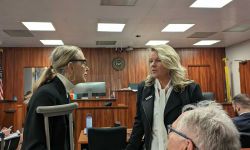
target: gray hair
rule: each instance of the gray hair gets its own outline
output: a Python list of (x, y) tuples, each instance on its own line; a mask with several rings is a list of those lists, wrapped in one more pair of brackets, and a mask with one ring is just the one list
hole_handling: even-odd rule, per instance
[(250, 97), (246, 94), (239, 94), (233, 97), (233, 103), (236, 103), (242, 105), (240, 106), (246, 109), (250, 109)]
[(239, 135), (238, 131), (232, 121), (222, 108), (218, 107), (220, 105), (218, 105), (213, 104), (206, 107), (197, 107), (196, 109), (189, 111), (185, 112), (179, 120), (177, 125), (177, 129), (185, 133), (190, 133), (190, 137), (194, 142), (196, 146), (200, 149), (207, 150), (239, 150), (241, 146), (240, 147)]
[(33, 86), (32, 93), (33, 93), (41, 86), (49, 80), (50, 80), (54, 77), (57, 72), (59, 73), (63, 73), (63, 67), (65, 67), (72, 59), (76, 59), (78, 51), (81, 51), (80, 47), (72, 46), (62, 45), (64, 46), (59, 46), (54, 49), (51, 54), (50, 58), (51, 62), (51, 66), (44, 70), (42, 74), (35, 84)]
[(201, 101), (197, 102), (199, 103), (188, 104), (184, 106), (183, 105), (182, 112), (182, 113), (187, 111), (195, 109), (199, 107), (205, 107), (213, 105), (215, 107), (219, 107), (217, 108), (222, 109), (222, 106), (218, 103), (214, 102), (216, 101), (210, 100), (205, 100)]
[[(181, 90), (181, 91), (184, 90), (185, 86), (193, 82), (193, 81), (188, 79), (187, 77), (187, 73), (186, 68), (182, 66), (180, 62), (180, 58), (176, 51), (170, 46), (168, 45), (159, 45), (151, 48), (151, 51), (153, 51), (157, 52), (158, 56), (162, 63), (165, 68), (169, 70), (170, 75), (172, 84), (173, 84), (174, 90), (178, 91)], [(145, 86), (150, 86), (154, 84), (155, 80), (155, 78), (150, 75), (149, 75), (146, 80), (145, 82)]]

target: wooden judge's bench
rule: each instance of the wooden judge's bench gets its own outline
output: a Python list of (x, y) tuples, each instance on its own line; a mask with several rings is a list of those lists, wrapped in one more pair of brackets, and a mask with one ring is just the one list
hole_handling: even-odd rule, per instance
[[(80, 149), (80, 148), (77, 143), (79, 137), (81, 132), (85, 127), (86, 129), (86, 116), (89, 112), (90, 113), (92, 117), (93, 127), (113, 127), (115, 123), (119, 123), (121, 126), (125, 126), (128, 128), (132, 128), (135, 114), (136, 114), (136, 102), (137, 92), (135, 92), (131, 90), (118, 90), (114, 91), (115, 98), (109, 98), (87, 99), (81, 99), (73, 100), (73, 101), (78, 103), (79, 104), (78, 109), (74, 112), (75, 136), (74, 138), (75, 142), (76, 149)], [(104, 105), (108, 103), (106, 102), (112, 102), (112, 106), (106, 106)]]
[[(136, 110), (137, 92), (130, 90), (114, 90), (114, 98), (82, 99), (72, 100), (72, 102), (77, 102), (79, 105), (78, 109), (74, 111), (74, 138), (76, 149), (80, 149), (80, 148), (77, 142), (79, 138), (81, 132), (86, 126), (86, 116), (89, 112), (91, 114), (93, 123), (93, 127), (112, 127), (115, 123), (119, 123), (122, 126), (126, 126), (128, 129), (133, 127), (134, 118), (136, 114)], [(8, 126), (13, 126), (13, 130), (19, 129), (21, 132), (23, 121), (24, 123), (24, 117), (26, 113), (26, 105), (22, 103), (21, 104), (15, 101), (11, 100), (4, 100), (0, 102), (0, 125), (10, 127)], [(234, 117), (235, 115), (234, 111), (233, 111), (231, 103), (222, 103), (223, 108), (227, 111), (230, 117)], [(112, 106), (104, 106), (108, 103), (112, 102)]]

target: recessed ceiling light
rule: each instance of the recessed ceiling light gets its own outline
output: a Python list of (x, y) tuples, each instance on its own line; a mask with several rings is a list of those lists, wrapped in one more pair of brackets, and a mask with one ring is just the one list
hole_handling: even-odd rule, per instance
[(198, 42), (192, 45), (212, 45), (216, 43), (220, 42), (220, 40), (202, 40)]
[(64, 45), (64, 44), (62, 40), (39, 40), (45, 45)]
[(51, 22), (21, 22), (31, 31), (55, 31), (55, 29)]
[(166, 40), (152, 40), (148, 41), (145, 45), (163, 45), (168, 43), (170, 41)]
[(189, 7), (198, 8), (221, 8), (223, 7), (232, 1), (233, 0), (197, 0)]
[(108, 23), (98, 23), (97, 31), (100, 32), (122, 32), (124, 28), (125, 24)]
[(169, 24), (160, 32), (184, 32), (193, 26), (195, 25), (193, 24)]

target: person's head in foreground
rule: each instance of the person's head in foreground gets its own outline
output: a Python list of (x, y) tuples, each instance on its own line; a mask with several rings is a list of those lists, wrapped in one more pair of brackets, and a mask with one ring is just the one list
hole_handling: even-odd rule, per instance
[(240, 148), (239, 134), (231, 119), (228, 116), (222, 109), (220, 106), (214, 104), (206, 107), (199, 107), (189, 111), (185, 112), (180, 116), (177, 119), (173, 124), (168, 126), (168, 133), (169, 139), (167, 149), (170, 150), (193, 150), (197, 149), (202, 150), (239, 150)]

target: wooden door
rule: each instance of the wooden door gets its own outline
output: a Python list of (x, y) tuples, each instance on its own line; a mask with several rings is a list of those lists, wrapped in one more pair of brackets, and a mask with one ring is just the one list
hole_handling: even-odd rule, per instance
[(250, 60), (241, 62), (240, 63), (239, 65), (240, 77), (241, 93), (245, 93), (249, 95), (250, 95)]
[(195, 81), (197, 84), (198, 82), (202, 90), (202, 92), (214, 92), (212, 88), (211, 75), (210, 69), (210, 65), (189, 65), (188, 68), (188, 75), (189, 79), (191, 79)]

